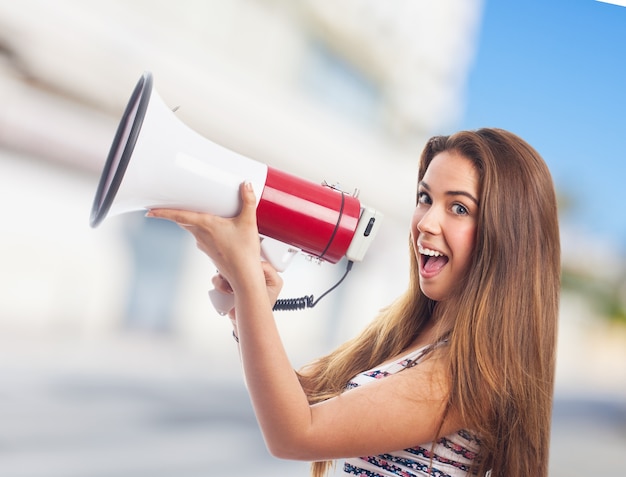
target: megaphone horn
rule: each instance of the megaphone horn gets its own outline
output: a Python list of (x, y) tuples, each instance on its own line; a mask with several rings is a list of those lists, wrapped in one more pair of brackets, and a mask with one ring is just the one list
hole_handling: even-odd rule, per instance
[(152, 208), (172, 208), (192, 210), (227, 217), (235, 216), (241, 208), (239, 186), (244, 181), (251, 182), (257, 198), (257, 220), (260, 234), (301, 250), (307, 254), (335, 263), (345, 256), (352, 261), (361, 261), (380, 224), (383, 215), (371, 208), (361, 205), (357, 198), (328, 186), (311, 182), (268, 166), (223, 147), (203, 137), (182, 123), (166, 105), (154, 89), (151, 73), (145, 72), (136, 85), (118, 127), (99, 182), (91, 211), (90, 226), (97, 227), (106, 216)]

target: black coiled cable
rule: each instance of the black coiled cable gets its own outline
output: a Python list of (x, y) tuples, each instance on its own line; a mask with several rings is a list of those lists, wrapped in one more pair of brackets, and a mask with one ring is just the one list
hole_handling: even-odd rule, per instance
[(273, 311), (287, 311), (300, 310), (313, 307), (323, 298), (339, 286), (346, 277), (352, 268), (353, 263), (352, 261), (348, 261), (345, 272), (339, 281), (315, 300), (313, 295), (304, 296), (299, 298), (282, 299), (278, 299), (274, 305)]
[(309, 295), (302, 297), (298, 298), (280, 299), (277, 300), (273, 308), (274, 311), (301, 310), (307, 308), (313, 307), (316, 303), (313, 295)]

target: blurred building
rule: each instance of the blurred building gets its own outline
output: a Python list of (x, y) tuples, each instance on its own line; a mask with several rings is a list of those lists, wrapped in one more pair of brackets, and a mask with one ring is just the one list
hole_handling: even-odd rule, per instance
[[(414, 203), (417, 158), (426, 136), (450, 129), (462, 111), (465, 78), (473, 57), (481, 10), (481, 1), (451, 0), (433, 2), (319, 1), (256, 0), (156, 2), (130, 1), (91, 2), (30, 0), (18, 3), (0, 0), (0, 143), (12, 156), (1, 162), (3, 180), (10, 178), (14, 189), (3, 187), (3, 193), (23, 208), (14, 212), (21, 226), (10, 228), (13, 245), (2, 249), (19, 263), (17, 273), (23, 280), (20, 290), (44, 289), (44, 283), (54, 283), (53, 302), (38, 298), (36, 307), (25, 300), (2, 299), (1, 308), (33, 317), (33, 311), (43, 312), (42, 323), (59, 316), (78, 327), (115, 328), (124, 312), (123, 296), (133, 284), (132, 252), (124, 235), (132, 218), (110, 218), (96, 231), (87, 231), (88, 208), (120, 115), (139, 76), (146, 70), (153, 72), (156, 88), (182, 121), (211, 140), (258, 160), (308, 179), (341, 184), (345, 190), (360, 189), (360, 200), (385, 213), (385, 225), (363, 264), (357, 266), (341, 292), (327, 298), (335, 326), (355, 327), (351, 321), (336, 322), (343, 301), (357, 303), (354, 322), (364, 321), (399, 292), (405, 281), (407, 223)], [(174, 300), (175, 331), (196, 335), (198, 320), (205, 320), (209, 264), (183, 239), (172, 238), (172, 247), (183, 247), (187, 256), (179, 284), (169, 294), (157, 293), (154, 298)], [(301, 294), (326, 290), (340, 272), (335, 266), (296, 265), (286, 273), (287, 291)], [(42, 260), (33, 260), (33, 251), (62, 261), (66, 265), (42, 267)], [(82, 195), (66, 199), (72, 206), (53, 202), (72, 187), (81, 189)], [(77, 306), (74, 296), (94, 307)], [(66, 249), (52, 246), (54, 236)], [(28, 178), (41, 175), (41, 185)], [(47, 226), (38, 217), (45, 214)]]

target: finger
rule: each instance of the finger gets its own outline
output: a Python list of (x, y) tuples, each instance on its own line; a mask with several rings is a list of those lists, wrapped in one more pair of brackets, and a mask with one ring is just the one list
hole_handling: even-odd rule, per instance
[(188, 226), (194, 226), (199, 225), (202, 221), (206, 219), (207, 214), (192, 211), (176, 209), (154, 208), (156, 209), (151, 209), (146, 213), (146, 217), (153, 218), (157, 218), (169, 220), (175, 222), (183, 227)]
[(266, 281), (269, 284), (278, 284), (282, 286), (283, 279), (276, 269), (270, 263), (266, 261), (262, 261), (261, 265), (263, 270)]
[(274, 267), (270, 263), (266, 261), (262, 261), (261, 264), (266, 280), (273, 282), (275, 282), (281, 280), (280, 276)]
[(218, 274), (214, 275), (211, 280), (213, 285), (215, 289), (223, 293), (232, 294), (233, 292), (232, 288), (229, 283), (222, 275), (218, 273)]
[(251, 183), (246, 181), (241, 184), (240, 189), (240, 193), (242, 201), (242, 209), (240, 215), (239, 213), (240, 218), (251, 221), (256, 222), (256, 198), (253, 187)]
[(268, 295), (273, 305), (276, 301), (281, 290), (283, 285), (283, 279), (274, 268), (272, 265), (267, 262), (262, 262), (262, 266), (266, 284)]

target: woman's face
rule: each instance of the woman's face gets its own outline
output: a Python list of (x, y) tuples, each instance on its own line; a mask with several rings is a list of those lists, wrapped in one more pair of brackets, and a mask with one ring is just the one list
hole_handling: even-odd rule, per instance
[(419, 266), (419, 281), (422, 292), (431, 299), (437, 301), (445, 299), (454, 287), (467, 273), (475, 247), (478, 211), (479, 176), (474, 166), (470, 160), (453, 151), (444, 151), (433, 158), (418, 186), (418, 204), (412, 217), (411, 232), (413, 246)]

